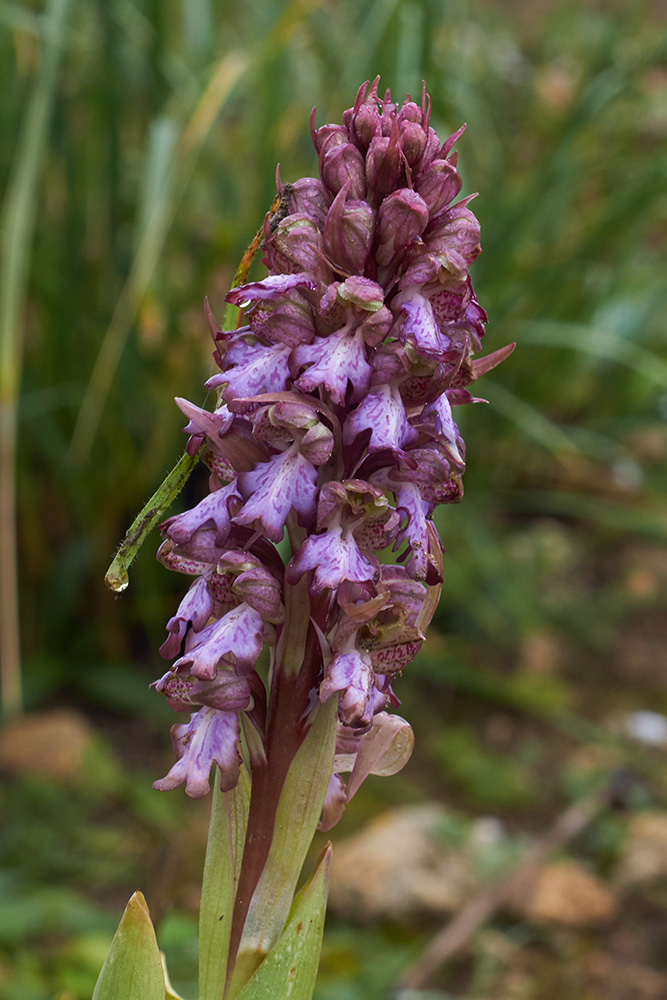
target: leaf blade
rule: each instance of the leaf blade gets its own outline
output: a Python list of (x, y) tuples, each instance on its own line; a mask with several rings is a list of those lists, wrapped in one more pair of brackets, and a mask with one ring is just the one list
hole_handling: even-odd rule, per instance
[(122, 917), (97, 981), (92, 1000), (153, 1000), (165, 1000), (166, 990), (161, 958), (154, 930), (146, 902), (141, 892), (136, 891), (130, 899)]
[(223, 793), (215, 780), (211, 812), (211, 817), (203, 880), (199, 930), (199, 1000), (220, 1000), (225, 985), (228, 951), (234, 903), (245, 839), (250, 793), (250, 778), (243, 767), (238, 785), (229, 792)]
[(296, 899), (292, 914), (282, 935), (239, 995), (238, 1000), (265, 1000), (270, 997), (274, 1000), (311, 1000), (317, 975), (324, 925), (332, 850), (330, 842), (324, 850), (314, 874)]

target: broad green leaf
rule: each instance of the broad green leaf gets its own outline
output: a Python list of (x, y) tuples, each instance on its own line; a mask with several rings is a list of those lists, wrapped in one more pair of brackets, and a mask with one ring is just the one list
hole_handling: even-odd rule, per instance
[(264, 960), (239, 996), (237, 1000), (311, 1000), (317, 975), (324, 926), (332, 848), (330, 842), (325, 849), (314, 874), (295, 901), (289, 921), (278, 942)]
[(159, 949), (146, 902), (141, 892), (136, 891), (128, 903), (110, 947), (95, 988), (92, 1000), (161, 1000), (165, 1000), (165, 983)]
[(202, 889), (199, 931), (199, 1000), (221, 1000), (227, 971), (227, 957), (233, 910), (246, 832), (251, 779), (243, 767), (238, 785), (228, 793), (220, 791), (218, 780), (214, 781), (211, 815)]
[(290, 912), (298, 879), (319, 819), (328, 782), (332, 772), (337, 714), (337, 700), (333, 698), (318, 708), (311, 727), (289, 770), (277, 810), (274, 835), (269, 857), (252, 899), (245, 926), (237, 963), (252, 968), (270, 951), (282, 933)]

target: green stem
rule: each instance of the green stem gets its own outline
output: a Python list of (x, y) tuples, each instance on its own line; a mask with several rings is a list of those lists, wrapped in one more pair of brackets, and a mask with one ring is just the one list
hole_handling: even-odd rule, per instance
[(204, 444), (192, 455), (185, 453), (166, 477), (135, 518), (127, 532), (105, 576), (105, 583), (112, 591), (121, 592), (126, 589), (129, 583), (128, 570), (147, 536), (161, 520), (164, 513), (184, 486), (204, 450)]
[(277, 645), (276, 667), (272, 677), (266, 735), (266, 761), (254, 766), (246, 840), (230, 938), (226, 993), (228, 1000), (236, 996), (278, 939), (288, 916), (298, 877), (317, 825), (333, 760), (336, 704), (312, 708), (312, 694), (319, 681), (321, 654), (317, 635), (310, 622), (312, 612), (307, 579), (286, 592), (286, 622)]

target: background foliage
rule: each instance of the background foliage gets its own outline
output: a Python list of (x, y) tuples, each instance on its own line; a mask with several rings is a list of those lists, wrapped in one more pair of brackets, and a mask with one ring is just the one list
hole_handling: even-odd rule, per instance
[[(373, 785), (345, 822), (353, 826), (387, 802), (436, 797), (473, 812), (495, 811), (511, 823), (539, 824), (574, 788), (576, 777), (564, 764), (575, 747), (608, 745), (608, 716), (625, 707), (667, 709), (664, 661), (667, 411), (665, 308), (667, 44), (661, 12), (650, 4), (449, 0), (97, 0), (86, 4), (70, 0), (47, 144), (38, 164), (35, 232), (23, 320), (18, 462), (20, 596), (24, 677), (28, 708), (77, 705), (104, 734), (91, 779), (67, 795), (40, 778), (13, 778), (0, 793), (4, 891), (0, 905), (0, 995), (12, 1000), (87, 998), (122, 900), (148, 872), (165, 917), (161, 935), (185, 984), (191, 972), (193, 916), (182, 893), (175, 910), (160, 895), (166, 864), (196, 875), (200, 856), (182, 846), (201, 813), (175, 796), (160, 798), (148, 786), (168, 761), (168, 711), (145, 688), (160, 670), (155, 651), (183, 584), (155, 564), (151, 543), (137, 560), (128, 594), (116, 601), (100, 584), (111, 555), (133, 515), (180, 454), (182, 417), (171, 400), (178, 394), (203, 403), (211, 349), (201, 307), (205, 293), (219, 317), (235, 266), (273, 199), (276, 162), (285, 181), (317, 171), (307, 121), (314, 104), (318, 123), (338, 118), (363, 80), (379, 75), (396, 97), (419, 94), (425, 78), (433, 103), (433, 125), (442, 136), (469, 123), (458, 145), (465, 193), (477, 190), (484, 251), (472, 277), (489, 315), (488, 350), (517, 340), (517, 351), (482, 386), (490, 405), (458, 411), (469, 453), (465, 502), (439, 516), (448, 557), (442, 603), (426, 649), (400, 682), (400, 696), (417, 733), (418, 751), (406, 776)], [(0, 189), (6, 193), (41, 53), (49, 39), (48, 3), (0, 2)], [(375, 930), (360, 938), (335, 925), (322, 996), (373, 998), (419, 945), (413, 928), (394, 941)], [(664, 779), (652, 773), (653, 795), (662, 796)], [(193, 476), (190, 498), (203, 486)]]

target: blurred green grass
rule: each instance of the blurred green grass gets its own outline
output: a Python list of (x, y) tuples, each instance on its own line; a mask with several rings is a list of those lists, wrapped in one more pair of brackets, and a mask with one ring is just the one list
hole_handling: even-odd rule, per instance
[[(56, 701), (144, 717), (152, 739), (167, 747), (168, 717), (146, 707), (145, 687), (158, 671), (156, 650), (182, 584), (155, 563), (150, 542), (134, 566), (129, 591), (119, 601), (103, 590), (103, 573), (129, 521), (183, 449), (175, 394), (203, 401), (211, 349), (201, 306), (206, 293), (219, 316), (238, 260), (272, 201), (276, 162), (285, 181), (317, 171), (307, 123), (314, 104), (318, 123), (339, 118), (361, 83), (377, 74), (398, 99), (426, 82), (433, 101), (433, 123), (441, 135), (469, 123), (458, 146), (465, 194), (476, 190), (484, 253), (473, 269), (478, 296), (489, 312), (488, 350), (516, 339), (516, 353), (479, 388), (491, 404), (459, 410), (469, 463), (464, 504), (439, 512), (439, 527), (447, 549), (444, 593), (431, 641), (399, 685), (419, 742), (412, 778), (421, 794), (446, 795), (472, 809), (510, 809), (541, 816), (558, 782), (562, 734), (591, 733), (575, 721), (637, 700), (667, 709), (667, 689), (640, 657), (638, 635), (656, 634), (652, 651), (664, 649), (664, 582), (657, 555), (667, 536), (667, 364), (665, 342), (667, 36), (652, 4), (552, 2), (541, 4), (419, 0), (245, 0), (100, 0), (86, 4), (71, 0), (50, 126), (36, 181), (34, 238), (20, 328), (23, 362), (19, 409), (17, 474), (21, 627), (27, 705), (34, 708)], [(21, 127), (46, 38), (45, 6), (36, 2), (0, 3), (0, 195), (6, 197)], [(56, 979), (37, 964), (4, 987), (8, 999), (52, 996)], [(554, 726), (556, 747), (540, 756), (522, 730)], [(489, 764), (503, 742), (487, 721), (500, 717), (520, 732), (506, 741), (507, 759)], [(62, 879), (57, 857), (33, 876)], [(408, 786), (399, 779), (381, 795), (400, 797)], [(78, 979), (62, 1000), (87, 996)], [(349, 997), (372, 995), (358, 980)], [(203, 486), (194, 476), (190, 496)]]

